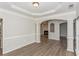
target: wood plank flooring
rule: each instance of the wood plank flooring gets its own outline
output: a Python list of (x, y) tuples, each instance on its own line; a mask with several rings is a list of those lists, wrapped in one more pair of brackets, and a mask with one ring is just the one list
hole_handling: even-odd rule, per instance
[(0, 47), (0, 56), (2, 56), (2, 49)]
[(50, 40), (46, 43), (35, 43), (28, 45), (24, 47), (11, 52), (4, 55), (5, 56), (74, 56), (73, 52), (70, 52), (63, 48), (63, 47), (60, 42), (61, 41), (51, 40)]

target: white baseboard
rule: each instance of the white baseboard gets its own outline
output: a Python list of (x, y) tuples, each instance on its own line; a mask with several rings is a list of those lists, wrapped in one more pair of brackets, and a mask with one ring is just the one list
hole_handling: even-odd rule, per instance
[(36, 41), (36, 43), (40, 43), (40, 41)]
[(11, 50), (3, 52), (3, 54), (6, 54), (13, 51), (21, 48), (30, 44), (34, 43), (35, 42), (31, 42), (25, 45), (23, 45), (19, 47), (17, 47)]
[(76, 51), (76, 55), (79, 56), (79, 51)]
[[(74, 52), (74, 50), (68, 49), (67, 50), (67, 51)], [(79, 56), (79, 51), (76, 51), (76, 55)]]
[(74, 50), (72, 49), (67, 49), (67, 51), (74, 52)]
[(53, 39), (48, 39), (51, 40), (55, 40), (59, 41), (61, 40)]
[(16, 36), (8, 38), (5, 38), (3, 41), (3, 54), (5, 54), (17, 49), (21, 48), (27, 45), (35, 42), (35, 35), (31, 34), (30, 35), (26, 35)]

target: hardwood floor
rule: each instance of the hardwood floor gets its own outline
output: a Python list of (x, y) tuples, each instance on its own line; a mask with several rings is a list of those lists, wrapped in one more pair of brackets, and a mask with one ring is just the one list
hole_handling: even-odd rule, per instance
[(40, 39), (41, 43), (48, 43), (48, 39), (49, 41), (48, 36), (49, 35), (41, 35), (41, 41)]
[(63, 44), (59, 42), (61, 41), (52, 40), (50, 40), (46, 43), (35, 43), (28, 45), (24, 47), (11, 52), (4, 55), (5, 56), (73, 56), (74, 55), (73, 52), (70, 52), (63, 48), (64, 47), (60, 44)]
[(0, 56), (2, 56), (2, 49), (0, 47)]
[(60, 43), (62, 43), (61, 46), (63, 46), (64, 49), (67, 49), (67, 38), (62, 36), (60, 38)]

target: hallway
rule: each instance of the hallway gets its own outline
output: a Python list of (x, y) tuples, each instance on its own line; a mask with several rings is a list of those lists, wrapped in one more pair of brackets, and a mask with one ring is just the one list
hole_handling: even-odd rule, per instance
[(9, 53), (5, 54), (5, 56), (73, 56), (74, 54), (73, 53), (68, 51), (63, 47), (63, 43), (62, 42), (60, 43), (59, 41), (53, 40), (49, 40), (48, 43), (43, 43), (45, 44), (39, 43), (34, 43), (26, 46), (22, 48), (16, 50)]

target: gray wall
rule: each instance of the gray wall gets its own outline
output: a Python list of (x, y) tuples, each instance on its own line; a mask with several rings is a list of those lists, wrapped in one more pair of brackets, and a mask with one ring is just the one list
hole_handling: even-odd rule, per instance
[(66, 37), (67, 35), (67, 23), (63, 23), (61, 24), (60, 25), (60, 36), (62, 36)]

